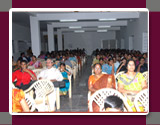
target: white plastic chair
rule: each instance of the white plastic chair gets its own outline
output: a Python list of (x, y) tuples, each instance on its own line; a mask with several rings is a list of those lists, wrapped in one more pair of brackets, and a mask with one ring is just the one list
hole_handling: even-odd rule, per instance
[[(25, 93), (29, 93), (32, 89), (33, 91), (33, 87), (35, 89), (36, 99), (35, 98), (36, 106), (37, 107), (39, 111), (45, 111), (46, 96), (54, 91), (54, 86), (52, 82), (48, 80), (40, 80), (36, 81), (36, 82), (32, 84), (30, 88), (24, 91)], [(40, 104), (40, 105), (38, 104), (39, 102)]]
[(75, 80), (76, 76), (78, 70), (76, 62), (72, 61), (70, 61), (73, 67), (73, 77)]
[(148, 84), (148, 71), (144, 72), (142, 74)]
[(36, 106), (35, 102), (33, 98), (27, 94), (25, 94), (25, 99), (27, 104), (28, 104), (30, 111), (31, 112), (35, 111), (36, 107)]
[(41, 63), (43, 68), (46, 67), (46, 61), (42, 61)]
[(69, 98), (72, 98), (72, 79), (71, 81), (72, 75), (69, 76), (68, 74), (68, 78), (70, 83), (69, 91), (68, 89), (69, 94)]
[[(138, 108), (142, 105), (144, 107), (144, 111), (146, 112), (150, 111), (148, 110), (149, 100), (148, 93), (148, 89), (144, 89), (146, 90), (143, 90), (136, 95), (134, 102), (134, 104), (136, 108), (137, 112), (141, 112), (140, 108)], [(138, 103), (139, 101), (141, 104), (140, 106)]]
[(33, 66), (28, 66), (28, 69), (32, 70), (36, 68)]
[(128, 111), (132, 111), (132, 110), (128, 104), (126, 99), (121, 93), (116, 90), (109, 88), (103, 88), (105, 89), (101, 89), (97, 91), (90, 97), (89, 104), (89, 111), (92, 112), (93, 112), (93, 108), (92, 105), (93, 101), (100, 107), (100, 111), (101, 113), (104, 109), (104, 100), (105, 100), (107, 96), (111, 96), (112, 95), (117, 96), (122, 99), (125, 106), (128, 110)]
[(37, 77), (39, 74), (42, 70), (43, 69), (34, 69), (33, 71), (36, 75)]
[(123, 71), (120, 72), (115, 75), (116, 85), (116, 89), (118, 89), (118, 80), (120, 76), (125, 72)]

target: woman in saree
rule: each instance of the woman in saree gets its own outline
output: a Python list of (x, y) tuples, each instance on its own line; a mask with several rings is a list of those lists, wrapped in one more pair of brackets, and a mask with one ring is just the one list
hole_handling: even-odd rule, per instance
[(32, 57), (32, 61), (30, 61), (28, 65), (31, 66), (35, 66), (33, 67), (37, 69), (38, 68), (43, 68), (41, 62), (37, 60), (36, 56), (33, 55)]
[(23, 90), (14, 88), (12, 90), (12, 112), (29, 112), (30, 111), (28, 105), (25, 100), (25, 95)]
[[(127, 71), (118, 78), (118, 88), (119, 92), (120, 92), (125, 96), (127, 97), (128, 101), (129, 104), (134, 112), (136, 111), (135, 107), (134, 106), (134, 99), (135, 95), (141, 91), (141, 90), (149, 88), (148, 87), (148, 86), (145, 79), (141, 73), (139, 72), (135, 72), (135, 68), (136, 64), (133, 59), (129, 59), (131, 60), (128, 60), (127, 65)], [(143, 109), (141, 106), (141, 111), (143, 111)]]
[(68, 75), (72, 75), (71, 74), (66, 68), (65, 63), (61, 63), (60, 66), (60, 71), (63, 77), (63, 81), (65, 81), (65, 87), (64, 88), (60, 88), (60, 95), (66, 95), (69, 89), (70, 83), (69, 82)]
[[(114, 75), (110, 74), (112, 75), (108, 74), (102, 74), (102, 68), (101, 64), (97, 63), (93, 66), (94, 74), (95, 75), (92, 75), (89, 77), (88, 84), (89, 91), (91, 92), (91, 95), (98, 90), (104, 88), (114, 88), (115, 90), (115, 80)], [(98, 112), (99, 110), (99, 106), (94, 102), (92, 103), (93, 109), (94, 112)]]

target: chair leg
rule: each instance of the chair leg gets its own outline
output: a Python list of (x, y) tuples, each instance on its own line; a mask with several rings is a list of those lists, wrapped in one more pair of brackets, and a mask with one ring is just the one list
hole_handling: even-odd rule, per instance
[(57, 88), (56, 95), (56, 100), (57, 110), (61, 109), (60, 108), (60, 99), (59, 88)]

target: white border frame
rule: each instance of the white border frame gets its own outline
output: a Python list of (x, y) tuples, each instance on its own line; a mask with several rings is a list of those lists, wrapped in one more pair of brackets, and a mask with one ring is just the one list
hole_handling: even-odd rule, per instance
[[(148, 61), (149, 59), (149, 10), (146, 8), (11, 8), (9, 11), (9, 113), (12, 115), (148, 115), (149, 111), (146, 113), (112, 113), (95, 113), (87, 112), (77, 113), (73, 112), (67, 113), (60, 112), (46, 113), (13, 113), (12, 110), (12, 76), (12, 65), (11, 67), (12, 61), (12, 12), (65, 12), (63, 11), (70, 12), (78, 11), (85, 12), (89, 12), (106, 11), (124, 11), (124, 12), (128, 11), (139, 12), (147, 12), (148, 14)], [(148, 98), (149, 96), (149, 60), (148, 62)], [(149, 103), (148, 105), (148, 110), (149, 108)]]

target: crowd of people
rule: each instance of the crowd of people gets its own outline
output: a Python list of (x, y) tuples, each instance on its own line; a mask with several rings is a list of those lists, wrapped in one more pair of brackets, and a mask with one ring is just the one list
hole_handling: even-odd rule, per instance
[[(12, 81), (16, 89), (15, 88), (12, 90), (17, 92), (16, 94), (12, 94), (12, 97), (15, 98), (17, 94), (20, 95), (22, 95), (17, 93), (22, 92), (18, 90), (26, 91), (24, 90), (26, 90), (33, 84), (38, 80), (45, 79), (50, 80), (54, 85), (54, 82), (61, 81), (65, 82), (65, 86), (60, 88), (60, 95), (62, 95), (66, 96), (68, 93), (69, 88), (70, 84), (68, 77), (71, 73), (67, 68), (66, 70), (66, 65), (68, 65), (71, 69), (73, 66), (71, 62), (72, 61), (79, 64), (81, 68), (81, 58), (85, 56), (84, 48), (83, 50), (79, 49), (75, 50), (73, 50), (57, 51), (58, 52), (52, 51), (51, 53), (47, 52), (45, 55), (42, 51), (38, 57), (40, 59), (41, 59), (45, 60), (46, 66), (45, 64), (45, 69), (42, 65), (41, 61), (37, 59), (38, 58), (34, 55), (33, 55), (31, 50), (26, 52), (30, 52), (26, 55), (30, 55), (30, 57), (26, 56), (25, 57), (25, 53), (21, 53), (21, 56), (18, 58), (17, 63), (15, 62), (13, 56), (12, 59), (12, 73), (13, 71), (12, 77)], [(56, 97), (55, 92), (49, 95), (51, 96), (47, 97), (50, 98), (50, 104), (52, 105), (51, 110), (54, 111), (55, 105), (55, 99)], [(32, 66), (36, 69), (40, 69), (44, 68), (43, 69), (37, 76), (31, 69), (28, 69), (28, 66)], [(16, 106), (15, 104), (12, 108), (14, 108), (13, 111), (20, 111), (18, 110), (25, 111), (20, 108), (19, 103), (22, 101), (18, 100), (19, 101), (14, 103), (19, 105)], [(59, 63), (57, 64), (54, 62), (58, 61)], [(49, 97), (53, 97), (54, 95), (54, 99)], [(20, 99), (24, 99), (24, 95), (23, 98)], [(56, 92), (56, 87), (55, 90)], [(15, 101), (17, 100), (12, 100)]]
[[(97, 91), (103, 88), (111, 88), (116, 90), (126, 96), (128, 100), (128, 104), (129, 104), (133, 111), (136, 111), (134, 104), (134, 100), (135, 99), (131, 98), (141, 91), (148, 88), (147, 80), (143, 77), (142, 73), (148, 71), (148, 58), (147, 53), (142, 53), (139, 51), (132, 50), (132, 51), (127, 50), (115, 49), (103, 49), (99, 50), (97, 49), (92, 53), (93, 61), (91, 67), (92, 71), (92, 75), (89, 76), (88, 83), (88, 89), (90, 93), (91, 91), (91, 96)], [(14, 106), (12, 106), (13, 112), (29, 111), (24, 99), (24, 91), (28, 89), (34, 82), (38, 80), (45, 79), (49, 80), (53, 83), (59, 81), (65, 82), (65, 86), (60, 89), (60, 95), (67, 95), (70, 86), (69, 77), (72, 73), (65, 67), (68, 66), (72, 69), (74, 67), (72, 61), (81, 66), (82, 68), (82, 62), (81, 58), (86, 57), (85, 49), (81, 49), (60, 51), (52, 51), (51, 53), (47, 52), (48, 53), (41, 52), (39, 56), (37, 57), (33, 54), (30, 48), (27, 52), (27, 56), (25, 56), (25, 53), (21, 53), (20, 57), (18, 59), (16, 63), (12, 56), (12, 80), (13, 84), (16, 88), (13, 89), (12, 97), (14, 102)], [(108, 96), (104, 102), (104, 107), (107, 112), (117, 111), (124, 112), (124, 105), (123, 100), (116, 96)], [(56, 96), (53, 92), (54, 95), (48, 97), (51, 101), (51, 106), (52, 104), (51, 110), (54, 111), (55, 105), (55, 100)], [(28, 66), (32, 66), (36, 69), (44, 69), (38, 74), (40, 75), (36, 75), (31, 69), (28, 69)], [(99, 107), (94, 101), (92, 105), (94, 113), (99, 111)], [(45, 60), (46, 66), (42, 65), (42, 63), (39, 59)], [(123, 72), (116, 80), (115, 75), (122, 72)], [(54, 99), (51, 98), (54, 96)]]
[[(88, 88), (92, 95), (97, 91), (103, 88), (110, 88), (115, 89), (121, 93), (129, 99), (127, 100), (133, 111), (137, 111), (136, 110), (134, 106), (134, 99), (131, 97), (135, 97), (136, 94), (140, 92), (140, 91), (148, 88), (147, 80), (143, 77), (142, 73), (148, 71), (147, 63), (148, 63), (147, 53), (140, 53), (142, 52), (132, 50), (132, 51), (127, 50), (123, 50), (117, 49), (118, 50), (113, 49), (107, 50), (109, 49), (103, 50), (98, 50), (97, 48), (97, 50), (93, 52), (92, 74), (89, 78), (88, 83)], [(99, 111), (99, 107), (94, 101), (93, 104), (93, 111)], [(116, 83), (115, 75), (119, 73), (120, 72), (124, 72), (118, 77), (117, 82), (117, 86)]]

